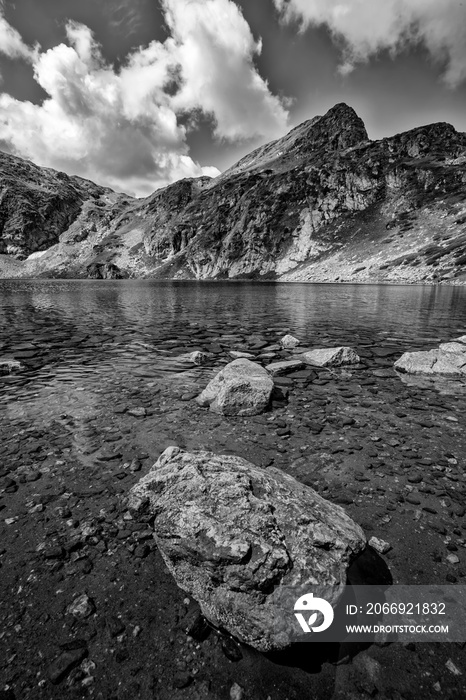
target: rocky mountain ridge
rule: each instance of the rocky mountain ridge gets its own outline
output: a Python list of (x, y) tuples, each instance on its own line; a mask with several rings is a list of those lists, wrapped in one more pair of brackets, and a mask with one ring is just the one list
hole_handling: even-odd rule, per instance
[(338, 104), (323, 116), (304, 122), (284, 137), (259, 148), (215, 179), (203, 178), (181, 180), (141, 200), (117, 194), (86, 181), (32, 165), (11, 156), (0, 156), (0, 274), (4, 276), (89, 277), (146, 277), (196, 279), (252, 278), (291, 281), (328, 281), (447, 282), (459, 284), (466, 280), (466, 136), (445, 123), (430, 124), (380, 141), (370, 141), (361, 118), (346, 104)]

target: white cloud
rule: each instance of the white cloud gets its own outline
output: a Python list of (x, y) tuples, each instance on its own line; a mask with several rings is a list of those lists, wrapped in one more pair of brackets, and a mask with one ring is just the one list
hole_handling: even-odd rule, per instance
[(458, 0), (273, 0), (276, 6), (287, 20), (298, 19), (306, 26), (326, 25), (336, 40), (343, 44), (343, 62), (339, 72), (346, 74), (351, 71), (358, 62), (365, 62), (382, 50), (389, 50), (394, 56), (409, 45), (423, 43), (433, 58), (444, 66), (444, 81), (453, 88), (466, 79), (466, 5)]
[(275, 136), (283, 134), (287, 125), (287, 114), (280, 100), (271, 93), (266, 83), (255, 68), (253, 62), (254, 56), (261, 53), (261, 42), (255, 40), (247, 23), (236, 4), (228, 0), (164, 0), (167, 19), (173, 38), (172, 50), (179, 64), (183, 81), (180, 92), (173, 99), (174, 108), (189, 111), (197, 108), (214, 116), (216, 124), (215, 135), (226, 140), (246, 139), (255, 136)]
[(19, 32), (10, 25), (2, 14), (3, 3), (0, 1), (0, 52), (10, 58), (23, 58), (31, 61), (35, 53), (35, 50), (24, 43)]
[[(41, 105), (18, 100), (5, 93), (0, 95), (0, 141), (12, 151), (35, 162), (89, 178), (118, 190), (144, 195), (179, 178), (219, 174), (215, 167), (202, 167), (189, 156), (185, 127), (178, 120), (188, 114), (191, 129), (200, 110), (213, 118), (216, 137), (231, 140), (251, 138), (258, 135), (270, 137), (283, 133), (288, 115), (279, 100), (272, 94), (254, 66), (253, 59), (260, 49), (238, 7), (230, 0), (163, 0), (163, 7), (171, 36), (163, 43), (156, 41), (133, 52), (118, 71), (106, 63), (90, 29), (72, 21), (67, 26), (67, 41), (44, 52), (37, 49), (27, 57), (33, 62), (34, 78), (48, 95)], [(22, 38), (10, 27), (18, 42)]]
[(13, 151), (38, 163), (83, 176), (117, 189), (144, 195), (163, 185), (182, 177), (193, 177), (203, 174), (203, 169), (189, 157), (184, 128), (178, 125), (176, 116), (163, 95), (164, 72), (160, 71), (139, 95), (133, 96), (132, 87), (140, 78), (137, 65), (127, 67), (120, 76), (110, 66), (106, 65), (89, 29), (82, 25), (70, 24), (67, 30), (69, 45), (62, 44), (39, 54), (34, 62), (34, 78), (49, 96), (41, 105), (17, 100), (6, 94), (0, 95), (0, 139), (10, 144)]

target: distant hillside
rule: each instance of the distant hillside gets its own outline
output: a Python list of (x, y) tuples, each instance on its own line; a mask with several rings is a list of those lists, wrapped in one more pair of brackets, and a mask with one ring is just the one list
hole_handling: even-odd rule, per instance
[[(324, 115), (303, 123), (284, 137), (252, 152), (216, 179), (185, 179), (140, 200), (117, 194), (86, 181), (38, 167), (9, 155), (0, 156), (0, 254), (0, 275), (9, 276), (89, 277), (240, 278), (316, 281), (387, 281), (463, 283), (466, 279), (466, 135), (458, 133), (450, 124), (440, 123), (422, 127), (379, 141), (370, 141), (362, 120), (346, 104), (338, 104)], [(17, 260), (33, 253), (41, 253), (21, 263)]]

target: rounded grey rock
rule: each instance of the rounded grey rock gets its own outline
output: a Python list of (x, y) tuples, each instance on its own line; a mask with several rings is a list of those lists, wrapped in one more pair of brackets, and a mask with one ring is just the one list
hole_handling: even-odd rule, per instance
[(130, 491), (127, 504), (134, 518), (154, 516), (154, 537), (167, 566), (179, 586), (197, 600), (205, 617), (218, 627), (224, 629), (241, 641), (263, 651), (287, 647), (291, 640), (287, 621), (294, 607), (280, 611), (277, 605), (281, 591), (293, 593), (304, 586), (313, 586), (313, 590), (331, 591), (330, 603), (335, 606), (344, 590), (349, 563), (367, 546), (363, 531), (340, 506), (330, 503), (314, 491), (277, 468), (261, 469), (239, 457), (218, 455), (205, 451), (190, 453), (176, 447), (168, 447), (152, 468)]

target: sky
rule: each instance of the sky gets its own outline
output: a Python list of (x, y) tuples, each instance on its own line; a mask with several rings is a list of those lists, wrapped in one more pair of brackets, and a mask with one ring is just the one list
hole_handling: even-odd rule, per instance
[(0, 149), (39, 164), (85, 178), (140, 198), (183, 177), (216, 176), (256, 147), (285, 134), (291, 128), (343, 101), (352, 106), (365, 122), (370, 139), (378, 139), (425, 124), (443, 121), (466, 133), (466, 0), (78, 0), (0, 0)]

